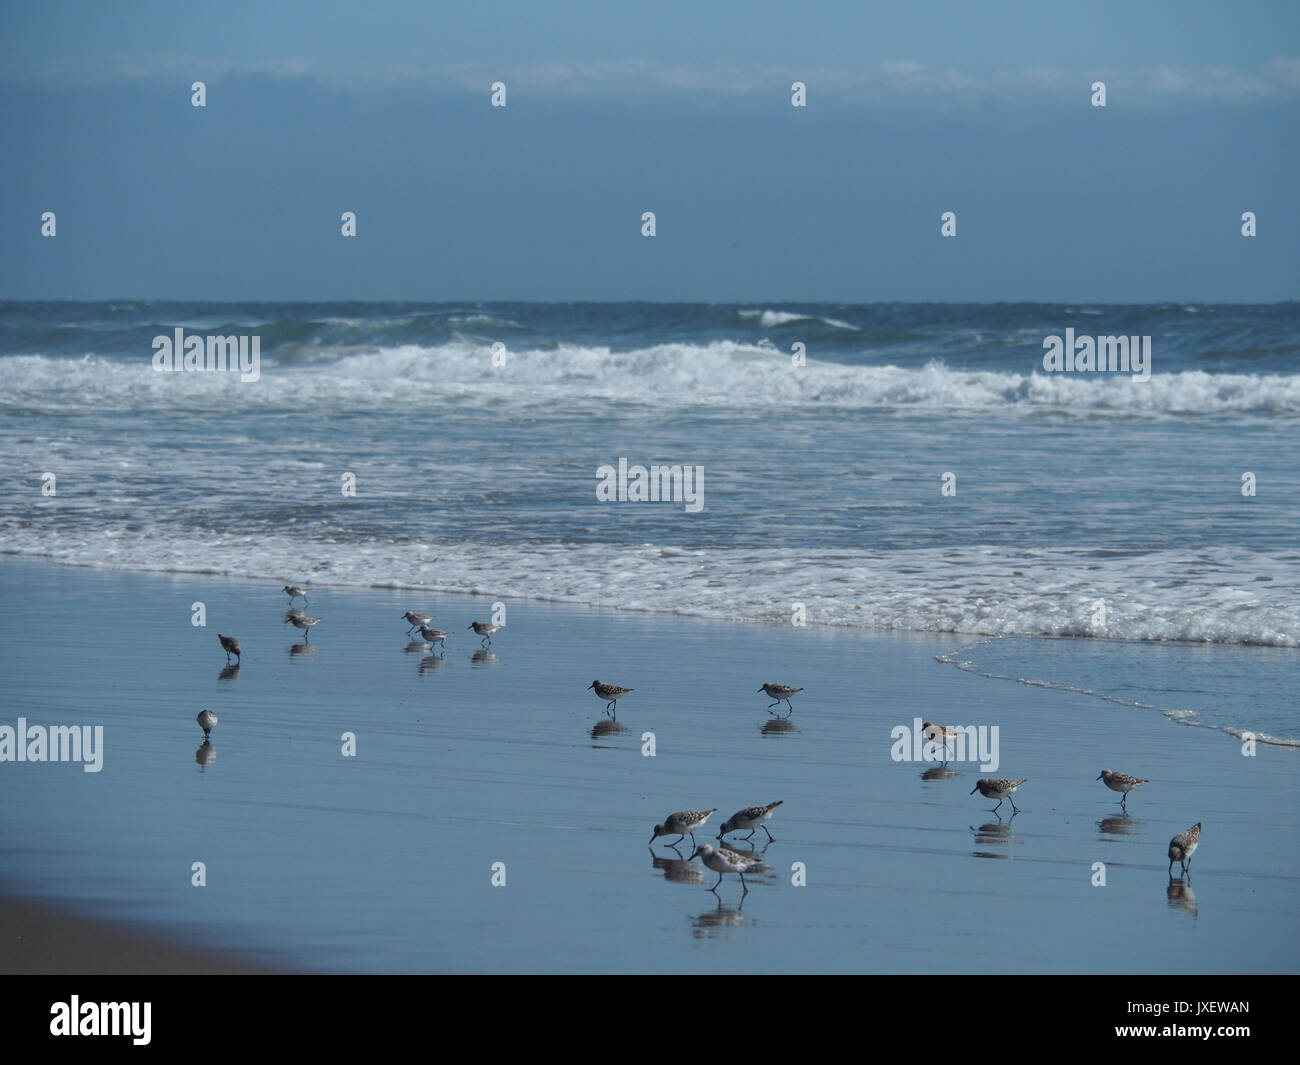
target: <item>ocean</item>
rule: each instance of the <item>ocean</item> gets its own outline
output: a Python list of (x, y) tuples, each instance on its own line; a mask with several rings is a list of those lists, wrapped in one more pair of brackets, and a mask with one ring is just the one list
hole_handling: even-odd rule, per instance
[[(0, 303), (0, 445), (11, 479), (0, 504), (0, 552), (76, 565), (527, 599), (745, 622), (965, 635), (964, 668), (1157, 709), (1173, 719), (1300, 745), (1293, 691), (1295, 647), (1300, 646), (1300, 305), (985, 304), (173, 303)], [(154, 337), (184, 334), (258, 337), (259, 376), (154, 370)], [(1045, 371), (1044, 339), (1074, 335), (1150, 337), (1150, 373)], [(696, 470), (697, 502), (601, 499), (602, 471), (621, 465)], [(1181, 643), (1177, 667), (1151, 681), (1140, 647)], [(1041, 641), (1078, 636), (1058, 652)]]

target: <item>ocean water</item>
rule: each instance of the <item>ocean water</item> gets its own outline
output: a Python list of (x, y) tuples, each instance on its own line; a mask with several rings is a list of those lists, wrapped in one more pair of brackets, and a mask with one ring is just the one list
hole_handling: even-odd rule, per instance
[[(751, 304), (378, 304), (0, 303), (0, 442), (11, 484), (0, 500), (0, 551), (98, 567), (488, 594), (749, 622), (785, 621), (802, 608), (810, 625), (964, 634), (981, 643), (972, 669), (1113, 696), (1122, 687), (1141, 705), (1290, 743), (1300, 738), (1288, 689), (1300, 640), (1300, 305), (805, 305), (762, 301)], [(1187, 656), (1187, 691), (1144, 691), (1140, 677), (1110, 677), (1107, 657), (1064, 653), (1048, 676), (1038, 655), (1030, 677), (1005, 662), (1018, 640), (1085, 636), (1096, 649), (1151, 641), (1223, 648), (1217, 656)], [(1077, 334), (1151, 336), (1151, 375), (1044, 372), (1044, 338), (1069, 329)], [(260, 375), (155, 372), (152, 339), (180, 328), (188, 334), (260, 336)], [(598, 469), (620, 463), (702, 468), (701, 505), (600, 501)], [(55, 496), (41, 494), (44, 474), (55, 474)]]

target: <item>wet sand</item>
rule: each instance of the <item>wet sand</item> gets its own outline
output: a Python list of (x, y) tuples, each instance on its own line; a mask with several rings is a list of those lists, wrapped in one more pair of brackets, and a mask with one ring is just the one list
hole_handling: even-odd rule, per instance
[[(1003, 967), (1035, 972), (1290, 972), (1300, 969), (1300, 860), (1289, 846), (1300, 821), (1298, 752), (1261, 746), (1252, 758), (1224, 733), (1178, 726), (1157, 713), (975, 675), (934, 660), (970, 641), (956, 637), (743, 625), (522, 601), (507, 601), (508, 622), (485, 653), (468, 624), (491, 617), (489, 598), (342, 587), (312, 590), (310, 642), (282, 620), (288, 603), (279, 581), (127, 574), (0, 559), (6, 606), (0, 629), (9, 684), (0, 723), (103, 725), (104, 769), (49, 763), (0, 763), (1, 800), (0, 859), (6, 890), (28, 902), (5, 910), (6, 971), (172, 971), (173, 950), (205, 955), (182, 963), (337, 972), (985, 972)], [(714, 842), (720, 822), (738, 808), (783, 799), (746, 897), (732, 874), (711, 894), (716, 875), (650, 833), (673, 810), (719, 808), (697, 841)], [(917, 719), (1000, 728), (998, 768), (894, 761), (892, 730)], [(70, 940), (62, 921), (26, 919), (33, 901), (152, 940), (129, 951), (106, 930)], [(1168, 880), (1165, 852), (1170, 837), (1200, 820), (1205, 828), (1189, 882)], [(404, 610), (436, 613), (435, 625), (453, 632), (444, 655), (408, 645)], [(1015, 814), (969, 792), (980, 776), (1026, 777)], [(757, 687), (767, 680), (804, 687), (788, 720), (770, 715)], [(1094, 779), (1104, 766), (1152, 779), (1127, 804)], [(632, 688), (612, 722), (587, 686), (595, 678)], [(243, 665), (228, 671), (217, 632), (241, 639)], [(207, 749), (194, 717), (206, 707), (220, 716)], [(191, 625), (193, 603), (202, 601), (207, 626)], [(1165, 645), (1159, 668), (1178, 672)]]

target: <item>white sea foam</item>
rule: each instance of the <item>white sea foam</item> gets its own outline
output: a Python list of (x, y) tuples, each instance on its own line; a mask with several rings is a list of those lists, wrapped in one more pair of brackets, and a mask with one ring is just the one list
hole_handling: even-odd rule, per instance
[(665, 344), (623, 352), (587, 346), (511, 351), (505, 365), (494, 365), (489, 344), (460, 341), (435, 347), (399, 346), (332, 356), (329, 349), (313, 352), (308, 365), (278, 366), (274, 355), (263, 354), (261, 381), (244, 384), (226, 374), (155, 374), (145, 352), (137, 363), (92, 357), (76, 360), (31, 355), (4, 358), (5, 389), (0, 390), (0, 409), (46, 411), (163, 409), (238, 410), (310, 405), (357, 410), (434, 407), (444, 404), (535, 407), (602, 402), (658, 407), (903, 409), (924, 413), (964, 412), (1012, 417), (1050, 412), (1088, 416), (1154, 417), (1209, 414), (1300, 415), (1300, 375), (1252, 375), (1160, 372), (1158, 361), (1148, 382), (1115, 375), (1033, 373), (1041, 354), (1026, 350), (1026, 374), (955, 370), (935, 361), (918, 368), (809, 361), (805, 367), (793, 367), (787, 352), (724, 340), (705, 345)]
[(739, 311), (740, 316), (744, 318), (757, 318), (763, 328), (771, 329), (783, 325), (798, 321), (818, 321), (833, 327), (848, 330), (858, 330), (856, 326), (836, 319), (793, 312), (751, 309)]
[[(311, 558), (314, 584), (404, 587), (556, 601), (729, 620), (788, 623), (793, 602), (805, 603), (810, 625), (997, 635), (1102, 637), (1119, 640), (1184, 641), (1300, 648), (1300, 604), (1291, 592), (1300, 582), (1300, 557), (1279, 558), (1240, 550), (1162, 551), (1100, 559), (1089, 552), (982, 547), (880, 551), (737, 549), (693, 550), (647, 546), (540, 544), (495, 545), (461, 541), (411, 543), (304, 541), (301, 530), (266, 536), (176, 538), (145, 527), (122, 536), (74, 523), (46, 529), (38, 542), (19, 529), (0, 535), (0, 550), (76, 563), (89, 558), (108, 568), (207, 573), (272, 579), (301, 570), (304, 557)], [(1096, 623), (1098, 599), (1106, 604), (1105, 625)]]

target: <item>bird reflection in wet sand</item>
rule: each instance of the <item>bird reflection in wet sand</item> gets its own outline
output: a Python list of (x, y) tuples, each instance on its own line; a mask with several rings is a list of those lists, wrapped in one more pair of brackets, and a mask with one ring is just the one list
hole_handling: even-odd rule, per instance
[(1169, 908), (1184, 910), (1196, 915), (1198, 911), (1195, 893), (1186, 881), (1179, 879), (1174, 879), (1169, 882), (1166, 892)]
[(290, 657), (294, 657), (306, 655), (315, 655), (318, 651), (318, 647), (305, 642), (290, 644), (289, 653)]
[(1115, 816), (1108, 817), (1097, 822), (1097, 826), (1101, 834), (1126, 836), (1137, 835), (1136, 828), (1142, 822), (1125, 814)]
[(423, 641), (417, 640), (413, 640), (406, 645), (404, 649), (405, 653), (410, 654), (423, 654), (429, 652), (429, 645)]
[(241, 667), (238, 663), (228, 665), (222, 668), (218, 677), (219, 681), (226, 681), (238, 678)]
[(736, 927), (742, 927), (753, 922), (743, 914), (744, 894), (736, 907), (724, 906), (720, 897), (716, 909), (706, 911), (699, 916), (692, 919), (693, 933), (696, 938), (710, 938), (719, 930)]
[[(978, 827), (970, 826), (977, 847), (1004, 847), (1021, 842), (1015, 838), (1011, 823), (1017, 814), (1013, 812), (1011, 816), (1004, 822), (999, 814), (997, 822), (986, 822)], [(972, 852), (975, 857), (1002, 859), (1011, 859), (1013, 854), (996, 851), (982, 851), (978, 849)]]
[(941, 765), (925, 770), (921, 775), (922, 780), (930, 781), (951, 779), (960, 775), (955, 771)]
[(204, 741), (195, 752), (195, 761), (201, 768), (201, 773), (205, 767), (214, 763), (216, 759), (216, 751), (210, 741), (206, 739)]
[(653, 868), (662, 872), (667, 880), (678, 883), (702, 885), (707, 883), (709, 879), (695, 862), (686, 859), (677, 852), (677, 857), (658, 856), (652, 848), (648, 848), (652, 857)]
[(430, 672), (445, 669), (448, 665), (444, 655), (434, 654), (430, 654), (423, 658), (419, 665), (419, 671), (420, 675), (424, 675)]
[(476, 666), (482, 667), (497, 664), (499, 661), (498, 656), (489, 649), (483, 648), (473, 653), (471, 657), (471, 662)]
[(800, 731), (794, 723), (785, 717), (773, 717), (766, 721), (760, 729), (762, 736), (792, 736)]
[(612, 737), (628, 731), (627, 727), (613, 719), (602, 719), (593, 726), (590, 736), (594, 740), (599, 740), (603, 738)]

